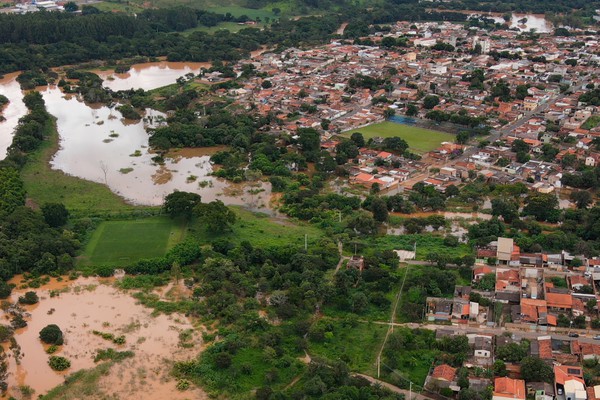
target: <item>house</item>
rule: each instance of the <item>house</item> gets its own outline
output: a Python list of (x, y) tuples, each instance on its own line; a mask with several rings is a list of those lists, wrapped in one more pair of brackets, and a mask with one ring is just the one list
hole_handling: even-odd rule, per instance
[(506, 377), (502, 377), (500, 378), (496, 378), (494, 384), (494, 388), (492, 400), (526, 400), (525, 380), (513, 379)]
[(515, 247), (514, 242), (512, 238), (505, 238), (499, 237), (497, 247), (497, 255), (496, 257), (501, 264), (510, 264), (512, 260), (513, 253), (516, 251)]
[(361, 256), (353, 255), (350, 260), (348, 260), (346, 267), (348, 269), (357, 269), (361, 272), (364, 268), (364, 258), (365, 257)]
[(487, 358), (491, 358), (493, 345), (492, 344), (492, 337), (488, 336), (476, 336), (474, 343), (474, 356), (477, 357)]
[(583, 372), (582, 368), (578, 366), (562, 365), (554, 365), (556, 394), (560, 395), (564, 394), (565, 400), (587, 400), (587, 395), (583, 378)]
[(442, 364), (435, 367), (431, 375), (432, 378), (439, 381), (452, 382), (456, 379), (456, 369), (446, 364)]

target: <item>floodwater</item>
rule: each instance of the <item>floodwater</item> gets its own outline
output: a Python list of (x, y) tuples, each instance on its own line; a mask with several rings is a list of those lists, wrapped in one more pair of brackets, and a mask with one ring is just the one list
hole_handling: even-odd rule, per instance
[[(529, 32), (532, 28), (538, 33), (549, 33), (553, 31), (553, 25), (547, 20), (543, 14), (522, 14), (512, 13), (509, 23), (509, 28), (517, 28), (523, 32)], [(504, 19), (502, 14), (496, 13), (475, 13), (469, 12), (470, 16), (481, 16), (493, 19), (495, 22), (503, 24), (506, 22)]]
[(17, 125), (19, 120), (27, 111), (22, 99), (23, 93), (20, 88), (20, 84), (15, 80), (19, 73), (6, 74), (3, 79), (0, 79), (0, 93), (8, 98), (10, 102), (3, 110), (0, 114), (6, 119), (0, 122), (0, 160), (5, 158), (7, 148), (12, 144), (13, 132)]
[[(66, 96), (57, 88), (51, 86), (41, 90), (49, 112), (57, 118), (57, 125), (60, 137), (60, 148), (51, 162), (52, 168), (60, 170), (70, 175), (105, 184), (113, 191), (133, 204), (152, 205), (161, 205), (166, 195), (176, 190), (195, 192), (201, 195), (204, 202), (208, 202), (218, 199), (229, 205), (240, 205), (257, 210), (263, 207), (268, 207), (271, 189), (268, 182), (258, 182), (254, 188), (246, 185), (235, 185), (208, 175), (213, 171), (213, 167), (209, 161), (211, 153), (222, 148), (199, 149), (185, 149), (173, 152), (162, 167), (151, 160), (155, 155), (148, 150), (148, 135), (144, 127), (150, 124), (148, 117), (155, 121), (164, 114), (153, 110), (146, 110), (146, 121), (127, 121), (122, 119), (120, 112), (103, 105), (89, 106), (75, 96)], [(255, 195), (247, 193), (251, 189), (263, 190)]]
[[(183, 392), (176, 391), (176, 380), (169, 375), (172, 362), (192, 359), (202, 350), (201, 339), (196, 331), (191, 340), (192, 348), (181, 347), (179, 333), (193, 328), (188, 318), (178, 314), (152, 316), (152, 310), (139, 305), (133, 297), (109, 284), (112, 280), (99, 281), (95, 278), (81, 278), (76, 281), (53, 282), (38, 289), (23, 289), (15, 290), (12, 297), (13, 302), (27, 290), (34, 290), (40, 298), (39, 304), (24, 307), (29, 314), (27, 327), (16, 331), (15, 338), (21, 349), (22, 357), (18, 366), (11, 351), (6, 352), (9, 356), (9, 390), (11, 394), (18, 393), (17, 387), (27, 385), (35, 390), (35, 397), (64, 382), (64, 377), (78, 370), (92, 368), (96, 365), (93, 360), (98, 349), (113, 348), (118, 351), (132, 350), (135, 356), (114, 365), (106, 376), (101, 377), (98, 383), (99, 391), (93, 398), (139, 399), (183, 399), (187, 398), (204, 399), (208, 397), (199, 389), (193, 388)], [(62, 372), (55, 372), (47, 364), (49, 356), (45, 351), (47, 347), (38, 338), (40, 330), (48, 324), (57, 324), (64, 333), (65, 344), (54, 354), (68, 358), (71, 362), (71, 368)], [(126, 336), (126, 345), (116, 345), (92, 333), (93, 330)], [(51, 297), (50, 290), (61, 291), (58, 296)]]
[(200, 63), (184, 62), (173, 62), (161, 61), (159, 62), (145, 63), (133, 65), (129, 71), (125, 73), (114, 73), (114, 71), (93, 71), (97, 74), (105, 81), (102, 85), (115, 91), (132, 89), (130, 88), (149, 90), (175, 83), (177, 79), (189, 73), (196, 75), (200, 72), (201, 68), (211, 68), (211, 62)]

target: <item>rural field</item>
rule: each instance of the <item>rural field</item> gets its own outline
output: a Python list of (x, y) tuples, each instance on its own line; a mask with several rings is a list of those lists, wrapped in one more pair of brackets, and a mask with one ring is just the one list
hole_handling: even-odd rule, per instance
[(247, 241), (256, 246), (304, 245), (305, 235), (308, 235), (308, 244), (315, 242), (323, 236), (323, 232), (316, 227), (303, 223), (295, 223), (287, 219), (283, 219), (273, 218), (261, 213), (254, 213), (240, 207), (229, 206), (236, 214), (238, 218), (235, 224), (231, 227), (231, 231), (220, 233), (209, 231), (198, 222), (193, 223), (190, 227), (194, 234), (201, 243), (210, 243), (220, 239), (224, 239), (236, 243)]
[(80, 260), (80, 264), (98, 266), (102, 265), (119, 266), (129, 264), (138, 260), (163, 256), (168, 250), (184, 238), (186, 231), (183, 223), (172, 220), (165, 216), (136, 220), (114, 221), (103, 221), (93, 234)]
[(355, 132), (361, 132), (366, 139), (377, 137), (399, 137), (405, 140), (409, 144), (410, 149), (418, 153), (425, 153), (435, 149), (443, 142), (448, 141), (454, 141), (454, 135), (450, 134), (402, 124), (391, 122), (383, 122), (352, 130), (342, 133), (343, 136), (348, 137)]

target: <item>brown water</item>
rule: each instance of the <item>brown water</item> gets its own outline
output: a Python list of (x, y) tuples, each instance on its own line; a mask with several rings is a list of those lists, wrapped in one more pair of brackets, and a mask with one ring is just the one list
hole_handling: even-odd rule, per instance
[[(532, 28), (538, 33), (549, 33), (553, 31), (553, 25), (547, 20), (543, 14), (522, 14), (512, 13), (509, 23), (509, 28), (517, 28), (523, 32), (529, 32)], [(468, 12), (470, 16), (482, 16), (493, 19), (495, 22), (503, 24), (505, 21), (502, 14), (498, 13), (480, 13)], [(520, 22), (524, 18), (528, 19), (525, 23)]]
[(13, 132), (18, 123), (18, 121), (27, 111), (27, 109), (22, 101), (23, 93), (20, 88), (20, 84), (15, 80), (19, 73), (14, 73), (10, 74), (6, 74), (4, 78), (0, 80), (0, 94), (2, 94), (8, 98), (10, 102), (3, 110), (0, 114), (5, 118), (5, 121), (0, 122), (0, 160), (5, 158), (7, 149), (12, 142)]
[[(267, 181), (259, 184), (265, 191), (253, 196), (246, 192), (251, 188), (241, 185), (233, 185), (237, 190), (234, 195), (227, 194), (232, 185), (225, 181), (208, 175), (214, 170), (209, 160), (212, 153), (223, 148), (176, 150), (171, 153), (172, 157), (167, 159), (164, 166), (155, 165), (151, 159), (155, 155), (148, 150), (148, 135), (145, 128), (150, 122), (144, 120), (137, 122), (123, 120), (119, 112), (102, 105), (89, 106), (75, 96), (65, 96), (57, 87), (49, 87), (41, 90), (49, 112), (57, 118), (57, 125), (60, 136), (60, 149), (51, 161), (52, 167), (81, 178), (105, 184), (113, 191), (132, 203), (147, 205), (161, 205), (166, 195), (176, 190), (195, 192), (202, 196), (203, 201), (207, 202), (219, 199), (227, 204), (245, 206), (251, 209), (261, 209), (269, 205), (270, 185)], [(165, 115), (153, 110), (147, 110), (146, 116), (154, 119)], [(110, 138), (110, 134), (119, 136)], [(137, 151), (140, 156), (133, 156)], [(131, 172), (123, 172), (130, 168)]]
[[(168, 375), (173, 361), (194, 359), (203, 347), (196, 331), (192, 340), (194, 346), (190, 348), (179, 347), (179, 333), (193, 327), (188, 318), (179, 314), (152, 316), (151, 310), (137, 304), (135, 299), (128, 294), (94, 278), (81, 278), (73, 282), (54, 282), (35, 290), (40, 297), (40, 303), (25, 308), (31, 315), (26, 328), (17, 330), (15, 336), (23, 355), (18, 366), (10, 351), (8, 384), (10, 392), (15, 394), (17, 386), (27, 385), (35, 390), (35, 397), (64, 382), (64, 376), (81, 369), (95, 367), (93, 359), (97, 349), (114, 348), (119, 351), (131, 350), (135, 353), (134, 357), (123, 361), (112, 367), (109, 374), (100, 378), (98, 397), (124, 399), (203, 399), (207, 396), (200, 390), (195, 388), (184, 392), (176, 391), (176, 381)], [(71, 362), (71, 368), (63, 372), (55, 372), (47, 365), (48, 355), (38, 337), (40, 329), (49, 324), (57, 324), (64, 333), (65, 343), (56, 354), (68, 358)], [(92, 334), (93, 330), (112, 333), (116, 336), (123, 334), (126, 338), (126, 344), (119, 346)], [(16, 300), (25, 290), (15, 290), (12, 300)], [(59, 296), (50, 297), (50, 290), (62, 290)]]
[(190, 73), (197, 75), (202, 68), (210, 68), (211, 63), (173, 62), (162, 61), (158, 62), (137, 64), (133, 65), (129, 71), (125, 73), (118, 74), (113, 71), (95, 71), (104, 81), (103, 85), (115, 91), (120, 90), (126, 90), (131, 88), (149, 90), (175, 83), (178, 78)]

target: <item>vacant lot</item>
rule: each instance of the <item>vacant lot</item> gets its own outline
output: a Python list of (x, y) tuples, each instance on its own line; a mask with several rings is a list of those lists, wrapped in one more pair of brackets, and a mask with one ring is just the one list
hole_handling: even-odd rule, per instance
[(450, 134), (392, 122), (384, 122), (349, 131), (343, 133), (343, 135), (348, 137), (355, 132), (361, 132), (366, 139), (377, 137), (399, 137), (405, 140), (409, 144), (410, 149), (418, 153), (424, 153), (437, 148), (442, 142), (449, 141), (454, 141), (454, 136)]
[(138, 220), (116, 221), (106, 221), (101, 224), (94, 233), (81, 258), (80, 263), (84, 265), (99, 265), (122, 266), (143, 259), (163, 256), (168, 249), (183, 239), (185, 235), (185, 228), (182, 223), (174, 221), (166, 217), (154, 217)]
[(210, 231), (198, 221), (194, 222), (190, 225), (199, 241), (203, 243), (211, 243), (219, 239), (224, 239), (235, 243), (239, 243), (243, 241), (248, 241), (255, 246), (279, 246), (288, 244), (303, 246), (305, 239), (305, 235), (308, 235), (307, 240), (309, 245), (318, 240), (323, 236), (323, 232), (319, 229), (306, 223), (298, 222), (282, 218), (273, 218), (261, 213), (254, 213), (239, 207), (230, 207), (236, 214), (238, 218), (235, 224), (231, 227), (231, 231), (219, 233)]

